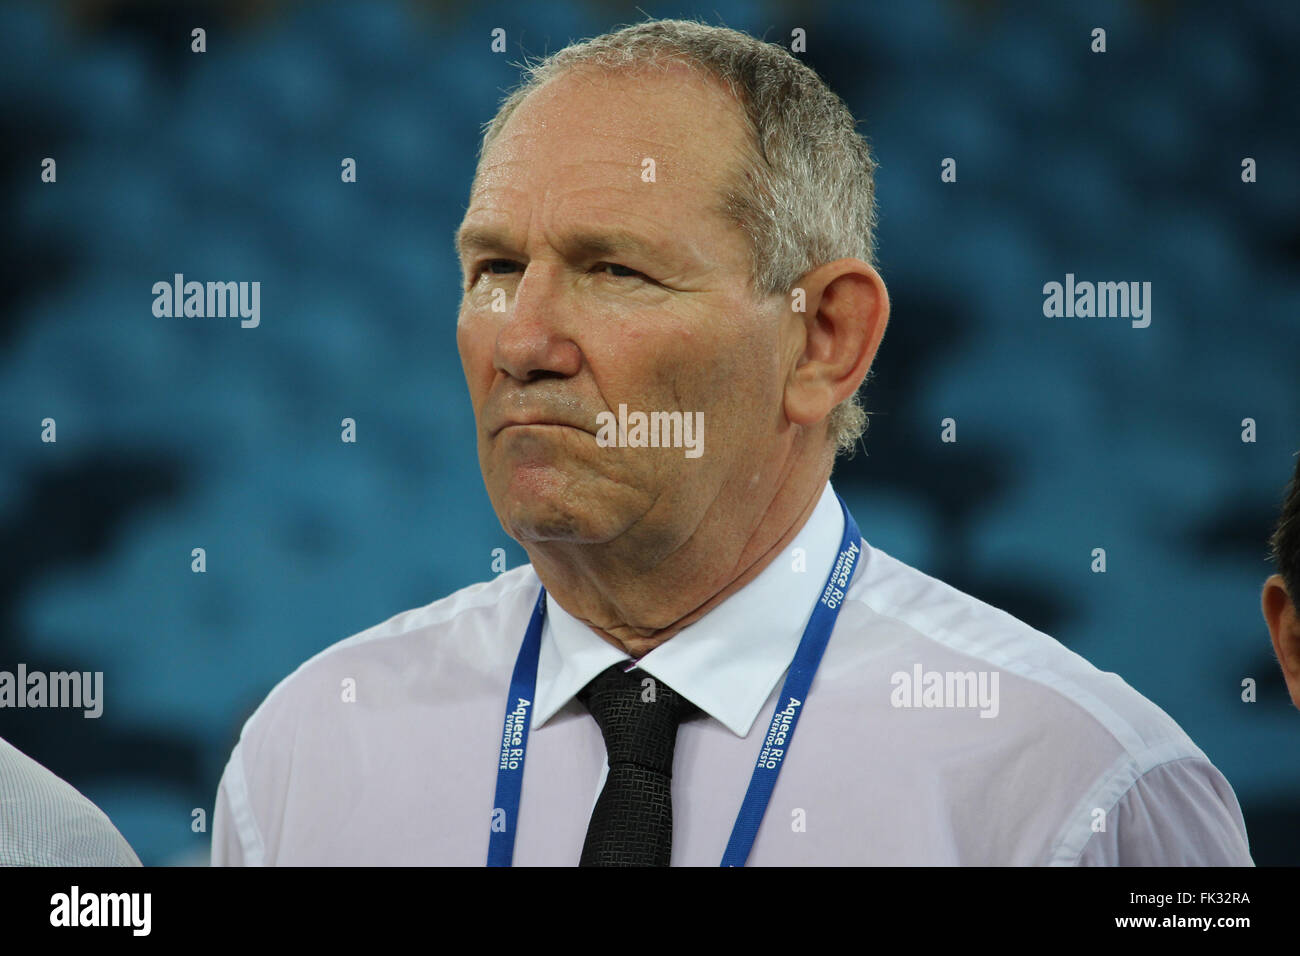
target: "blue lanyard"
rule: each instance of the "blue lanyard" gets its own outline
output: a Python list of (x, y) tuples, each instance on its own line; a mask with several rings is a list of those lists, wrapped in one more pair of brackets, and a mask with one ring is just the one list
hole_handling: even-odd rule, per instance
[[(859, 529), (842, 499), (837, 496), (844, 516), (844, 532), (839, 552), (819, 600), (814, 609), (791, 664), (721, 863), (725, 867), (745, 865), (784, 761), (790, 751), (794, 731), (861, 553)], [(540, 591), (516, 661), (506, 706), (487, 862), (487, 866), (511, 866), (526, 752), (534, 704), (537, 671), (546, 602), (545, 588)]]

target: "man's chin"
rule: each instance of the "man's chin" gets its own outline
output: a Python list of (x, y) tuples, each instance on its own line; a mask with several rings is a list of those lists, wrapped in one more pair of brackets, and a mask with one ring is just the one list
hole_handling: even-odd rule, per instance
[(556, 540), (582, 540), (587, 522), (585, 495), (580, 492), (572, 474), (549, 464), (531, 463), (526, 465), (518, 464), (511, 468), (503, 487), (499, 483), (493, 502), (504, 529), (511, 537), (522, 543)]
[(524, 545), (548, 542), (565, 542), (577, 544), (593, 544), (608, 540), (608, 534), (602, 534), (592, 526), (592, 516), (578, 507), (572, 507), (557, 503), (514, 501), (506, 505), (502, 524), (507, 533), (514, 539)]
[(534, 465), (512, 467), (507, 485), (494, 503), (504, 529), (513, 538), (523, 544), (548, 541), (595, 544), (611, 540), (623, 529), (609, 526), (618, 523), (616, 515), (610, 514), (613, 503), (604, 500), (612, 489), (607, 483), (586, 474), (586, 481), (572, 470), (546, 465)]

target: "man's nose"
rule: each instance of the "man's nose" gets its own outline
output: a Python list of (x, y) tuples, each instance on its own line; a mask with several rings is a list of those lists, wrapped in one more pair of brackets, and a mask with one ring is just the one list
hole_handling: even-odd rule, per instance
[(546, 266), (534, 261), (527, 266), (511, 297), (507, 298), (505, 319), (498, 328), (494, 351), (494, 367), (518, 381), (528, 381), (549, 375), (567, 377), (577, 374), (581, 365), (581, 352), (570, 336), (573, 303), (568, 301), (563, 284), (562, 266)]

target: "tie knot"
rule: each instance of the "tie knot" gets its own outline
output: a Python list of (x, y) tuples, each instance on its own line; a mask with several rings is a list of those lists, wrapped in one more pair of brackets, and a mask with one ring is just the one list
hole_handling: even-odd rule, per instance
[(607, 668), (576, 695), (596, 720), (604, 738), (610, 766), (623, 762), (636, 764), (671, 776), (676, 735), (679, 723), (699, 709), (665, 684), (638, 668), (626, 671), (624, 662)]

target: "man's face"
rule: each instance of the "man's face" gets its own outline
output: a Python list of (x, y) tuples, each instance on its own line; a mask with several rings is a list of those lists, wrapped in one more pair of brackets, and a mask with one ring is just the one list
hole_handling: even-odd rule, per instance
[(1300, 611), (1281, 574), (1273, 574), (1265, 582), (1261, 599), (1262, 609), (1276, 655), (1282, 670), (1293, 704), (1300, 709)]
[[(783, 297), (752, 297), (747, 235), (716, 211), (725, 181), (747, 136), (739, 108), (723, 90), (676, 66), (666, 74), (645, 73), (632, 78), (593, 71), (571, 72), (548, 83), (525, 99), (483, 158), (459, 236), (464, 284), (456, 336), (477, 422), (479, 459), (487, 490), (504, 529), (520, 542), (609, 542), (633, 528), (670, 549), (690, 535), (719, 495), (742, 495), (784, 425), (781, 401), (785, 364), (780, 355), (780, 325), (790, 317)], [(620, 403), (630, 412), (703, 412), (703, 454), (687, 458), (684, 447), (601, 447), (597, 413), (618, 413)]]

